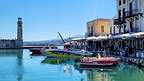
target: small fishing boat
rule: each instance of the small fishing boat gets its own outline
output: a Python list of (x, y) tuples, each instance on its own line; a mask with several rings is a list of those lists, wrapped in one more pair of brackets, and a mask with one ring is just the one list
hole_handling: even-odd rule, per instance
[(111, 57), (101, 57), (98, 53), (98, 57), (83, 57), (79, 59), (81, 60), (77, 63), (81, 66), (79, 67), (102, 67), (115, 66), (119, 63), (119, 58)]

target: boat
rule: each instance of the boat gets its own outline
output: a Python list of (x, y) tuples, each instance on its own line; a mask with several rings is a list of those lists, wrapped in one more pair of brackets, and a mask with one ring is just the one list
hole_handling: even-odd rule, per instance
[(41, 54), (41, 48), (32, 48), (30, 49), (29, 49), (31, 53), (31, 55), (36, 55)]
[(91, 67), (89, 68), (94, 67), (103, 67), (116, 66), (119, 62), (119, 58), (111, 57), (101, 57), (98, 53), (98, 57), (84, 57), (80, 58), (80, 61), (78, 63), (80, 67), (88, 67), (86, 68)]
[(43, 50), (50, 49), (57, 49), (57, 47), (55, 46), (47, 46), (49, 47), (37, 48), (31, 48), (29, 49), (31, 53), (31, 55), (36, 56), (37, 55), (41, 55)]
[(63, 58), (80, 58), (82, 56), (92, 56), (93, 53), (89, 52), (90, 51), (80, 50), (69, 50), (55, 49), (47, 49), (43, 51), (43, 54), (47, 56), (50, 56), (51, 58), (51, 56)]
[(44, 55), (48, 57), (61, 58), (79, 58), (80, 56), (80, 55), (72, 53), (71, 53), (68, 51), (63, 50), (59, 49), (46, 49), (48, 50), (44, 50), (43, 53)]

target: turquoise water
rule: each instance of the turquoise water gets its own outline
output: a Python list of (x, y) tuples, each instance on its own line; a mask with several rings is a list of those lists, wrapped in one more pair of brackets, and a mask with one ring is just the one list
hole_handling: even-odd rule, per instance
[(48, 63), (42, 63), (42, 61), (46, 58), (43, 56), (30, 56), (30, 52), (27, 50), (0, 50), (0, 81), (144, 81), (144, 70), (143, 68), (139, 68), (136, 66), (125, 63), (121, 63), (116, 67), (110, 68), (106, 68), (100, 69), (102, 68), (89, 69), (85, 69), (79, 68), (74, 66), (74, 62), (70, 60), (64, 59), (47, 59), (46, 62)]

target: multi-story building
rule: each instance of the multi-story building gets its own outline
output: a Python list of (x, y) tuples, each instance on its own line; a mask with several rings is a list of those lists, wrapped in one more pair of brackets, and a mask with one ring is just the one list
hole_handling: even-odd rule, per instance
[(0, 39), (0, 49), (11, 49), (18, 48), (22, 48), (23, 44), (23, 38), (22, 25), (22, 18), (18, 18), (17, 27), (17, 39)]
[[(113, 30), (116, 30), (117, 27), (119, 29), (119, 33), (121, 34), (126, 33), (131, 33), (129, 32), (134, 33), (144, 31), (144, 20), (143, 16), (144, 10), (144, 0), (116, 0), (117, 8), (117, 13), (115, 18), (113, 22), (114, 23)], [(113, 31), (114, 34), (117, 32)]]
[(88, 22), (87, 23), (87, 37), (95, 36), (104, 35), (108, 35), (110, 32), (109, 28), (110, 29), (111, 22), (110, 24), (111, 20), (109, 19), (96, 19)]
[[(113, 25), (111, 29), (113, 35), (119, 37), (117, 38), (122, 37), (122, 40), (121, 38), (118, 40), (113, 39), (112, 42), (114, 43), (111, 43), (112, 47), (116, 47), (113, 50), (123, 49), (124, 50), (128, 53), (125, 54), (128, 54), (135, 55), (136, 51), (144, 50), (144, 44), (143, 46), (144, 40), (144, 36), (143, 38), (144, 32), (144, 0), (116, 0), (117, 10), (116, 16), (114, 17), (113, 21)], [(127, 50), (124, 49), (126, 48)]]
[[(86, 37), (89, 38), (93, 37), (96, 38), (100, 36), (108, 36), (110, 33), (111, 19), (97, 19), (87, 22), (87, 32)], [(88, 40), (87, 45), (88, 43), (87, 48), (88, 50), (93, 51), (100, 50), (103, 46), (103, 44), (101, 44), (105, 41), (98, 41), (94, 39), (90, 39), (92, 40)]]

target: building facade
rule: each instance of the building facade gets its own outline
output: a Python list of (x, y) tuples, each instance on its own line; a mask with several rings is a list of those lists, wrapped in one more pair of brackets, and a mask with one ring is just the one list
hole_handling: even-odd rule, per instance
[(114, 22), (113, 20), (114, 25), (113, 28), (113, 34), (117, 33), (114, 31), (115, 30), (118, 28), (119, 32), (119, 34), (128, 33), (132, 33), (144, 31), (144, 20), (143, 16), (144, 10), (144, 0), (116, 0), (117, 9), (117, 13), (115, 17), (114, 18)]
[(23, 44), (23, 36), (22, 23), (22, 18), (18, 18), (17, 27), (17, 39), (0, 39), (0, 49), (9, 49), (22, 48)]
[(111, 22), (110, 24), (111, 20), (109, 19), (97, 19), (95, 20), (94, 20), (87, 22), (87, 37), (95, 36), (104, 35), (108, 35), (110, 32), (109, 28), (110, 29)]
[[(108, 36), (110, 33), (111, 19), (97, 19), (95, 20), (94, 20), (87, 22), (87, 33), (86, 37), (88, 38), (92, 37), (96, 37), (94, 38), (101, 36)], [(87, 43), (87, 50), (92, 51), (102, 50), (101, 49), (101, 48), (105, 48), (106, 47), (102, 45), (107, 41), (98, 41), (91, 39), (93, 40), (88, 40)]]
[[(111, 50), (112, 51), (116, 52), (121, 51), (119, 52), (123, 51), (125, 56), (130, 56), (134, 57), (138, 51), (140, 51), (144, 50), (144, 0), (116, 0), (117, 11), (116, 15), (113, 19), (113, 25), (111, 29), (112, 33), (111, 32), (112, 36), (113, 37), (117, 37), (119, 38), (114, 38), (110, 40)], [(122, 54), (121, 52), (120, 56)]]

